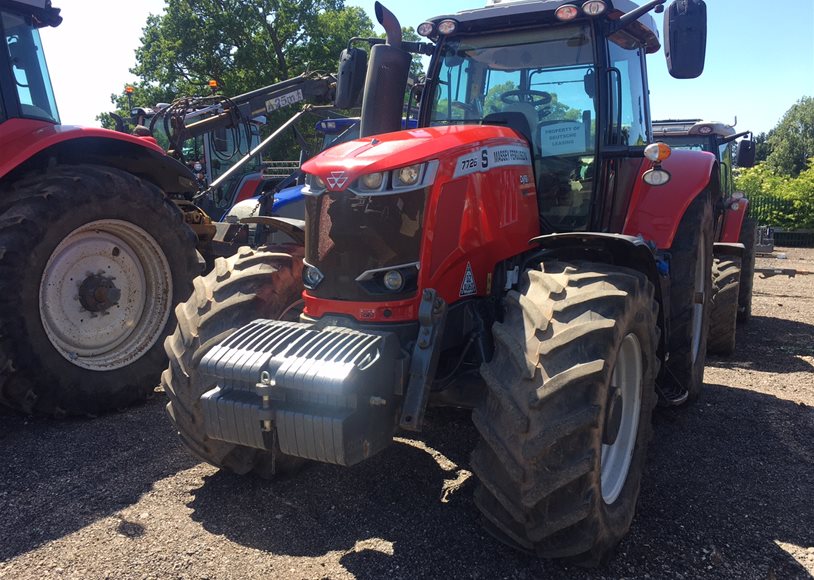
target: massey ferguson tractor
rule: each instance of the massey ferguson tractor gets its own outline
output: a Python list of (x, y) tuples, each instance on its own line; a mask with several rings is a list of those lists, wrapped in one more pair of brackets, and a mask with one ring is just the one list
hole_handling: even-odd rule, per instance
[[(216, 263), (212, 273), (195, 280), (192, 298), (176, 309), (178, 328), (165, 344), (171, 363), (161, 379), (169, 396), (168, 411), (183, 441), (195, 455), (222, 469), (265, 476), (291, 472), (307, 460), (351, 466), (385, 450), (397, 430), (420, 432), (428, 405), (469, 407), (480, 438), (470, 464), (480, 483), (474, 497), (488, 529), (507, 545), (591, 566), (606, 559), (629, 528), (635, 511), (655, 404), (681, 404), (698, 396), (704, 369), (715, 213), (720, 209), (720, 172), (714, 154), (676, 150), (652, 141), (645, 57), (661, 48), (651, 11), (664, 12), (664, 0), (653, 0), (640, 7), (629, 0), (531, 0), (494, 5), (430, 19), (416, 28), (428, 42), (405, 44), (396, 17), (377, 2), (376, 16), (387, 32), (387, 43), (373, 46), (368, 62), (360, 49), (342, 52), (337, 91), (338, 106), (363, 90), (360, 138), (332, 147), (302, 165), (307, 177), (305, 244), (242, 251)], [(672, 76), (693, 79), (703, 71), (707, 10), (701, 0), (676, 0), (665, 12), (665, 53)], [(421, 104), (416, 128), (400, 130), (410, 58), (407, 48), (432, 56), (424, 85), (410, 92)]]
[[(750, 319), (755, 262), (757, 223), (748, 215), (749, 201), (741, 192), (734, 192), (733, 163), (739, 167), (752, 167), (755, 161), (755, 147), (749, 131), (737, 132), (733, 126), (724, 123), (703, 121), (699, 119), (653, 121), (654, 137), (672, 148), (708, 151), (716, 156), (720, 165), (722, 194), (721, 202), (725, 208), (716, 224), (712, 276), (712, 289), (707, 347), (710, 353), (729, 355), (735, 351), (737, 321), (746, 322)], [(738, 138), (737, 156), (733, 155), (733, 147)]]
[(151, 394), (166, 363), (161, 343), (175, 326), (173, 307), (189, 296), (193, 278), (201, 271), (195, 250), (197, 240), (170, 197), (195, 192), (194, 175), (153, 142), (117, 132), (61, 125), (40, 41), (39, 27), (60, 25), (62, 18), (48, 0), (0, 0), (0, 247), (0, 402), (25, 412), (55, 415), (96, 413), (124, 406)]

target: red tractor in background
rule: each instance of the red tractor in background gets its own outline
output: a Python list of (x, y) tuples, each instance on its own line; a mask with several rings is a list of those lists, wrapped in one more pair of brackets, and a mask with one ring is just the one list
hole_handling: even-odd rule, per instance
[[(698, 397), (704, 370), (714, 228), (722, 194), (718, 161), (710, 152), (671, 151), (652, 139), (645, 57), (661, 48), (651, 11), (663, 12), (665, 0), (653, 0), (640, 7), (629, 0), (531, 0), (499, 4), (430, 19), (416, 28), (429, 42), (404, 43), (397, 18), (377, 2), (376, 16), (387, 32), (387, 43), (373, 46), (369, 55), (351, 48), (342, 53), (336, 104), (351, 102), (363, 90), (360, 138), (332, 147), (304, 164), (307, 188), (305, 245), (241, 250), (195, 281), (191, 300), (177, 308), (178, 328), (165, 344), (171, 363), (161, 380), (169, 397), (168, 412), (183, 441), (196, 456), (224, 469), (267, 476), (293, 471), (306, 460), (353, 466), (389, 446), (395, 430), (420, 431), (428, 404), (470, 408), (480, 438), (470, 464), (480, 483), (474, 497), (489, 530), (508, 545), (589, 566), (605, 560), (627, 531), (634, 515), (656, 401), (676, 405)], [(692, 79), (703, 71), (707, 9), (701, 0), (678, 0), (665, 11), (665, 53), (672, 76)], [(425, 83), (410, 92), (421, 103), (417, 128), (400, 130), (411, 52), (432, 55)]]
[(48, 0), (0, 0), (0, 269), (0, 401), (19, 410), (53, 415), (92, 414), (125, 406), (151, 393), (166, 362), (161, 343), (175, 325), (173, 306), (189, 296), (192, 280), (201, 270), (196, 250), (196, 238), (172, 198), (195, 193), (195, 177), (184, 165), (167, 156), (155, 142), (112, 131), (61, 125), (40, 41), (39, 27), (60, 25), (62, 18)]
[[(735, 351), (737, 321), (745, 322), (750, 319), (755, 262), (757, 223), (748, 215), (749, 201), (742, 193), (734, 191), (733, 164), (739, 167), (752, 167), (755, 161), (755, 146), (749, 131), (738, 132), (728, 124), (697, 119), (653, 121), (654, 138), (667, 144), (674, 150), (680, 149), (706, 151), (716, 155), (720, 166), (723, 210), (715, 213), (721, 217), (716, 223), (712, 277), (712, 290), (707, 348), (709, 352), (727, 355)], [(737, 156), (733, 155), (733, 149), (738, 139)]]

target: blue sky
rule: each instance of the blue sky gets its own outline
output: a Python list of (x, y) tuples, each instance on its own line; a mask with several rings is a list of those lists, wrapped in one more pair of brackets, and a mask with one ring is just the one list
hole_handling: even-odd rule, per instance
[[(668, 76), (662, 51), (649, 57), (651, 100), (654, 118), (702, 117), (731, 123), (737, 115), (739, 130), (767, 131), (774, 127), (788, 108), (803, 96), (814, 96), (814, 2), (810, 0), (707, 0), (709, 23), (706, 69), (700, 79), (679, 81)], [(52, 0), (62, 11), (65, 21), (59, 28), (43, 31), (44, 43), (63, 123), (95, 125), (95, 115), (110, 108), (109, 94), (121, 90), (124, 83), (134, 80), (128, 70), (135, 63), (134, 56), (147, 15), (162, 11), (164, 0)], [(483, 6), (486, 0), (384, 0), (404, 26), (416, 26), (427, 17)], [(362, 6), (375, 22), (372, 0), (346, 0), (346, 4)], [(655, 15), (660, 27), (661, 16)]]

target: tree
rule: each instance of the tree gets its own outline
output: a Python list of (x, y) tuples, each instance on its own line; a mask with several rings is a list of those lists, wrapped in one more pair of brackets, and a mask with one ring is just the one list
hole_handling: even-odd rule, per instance
[[(370, 36), (374, 27), (361, 7), (345, 7), (342, 0), (168, 0), (164, 14), (149, 16), (136, 55), (136, 64), (130, 71), (140, 79), (132, 96), (134, 106), (152, 106), (158, 102), (169, 102), (178, 96), (208, 94), (208, 80), (215, 79), (225, 95), (233, 96), (290, 78), (308, 70), (336, 71), (340, 51), (352, 36)], [(120, 112), (127, 112), (127, 100), (123, 92), (110, 98)]]
[(766, 161), (772, 150), (768, 140), (772, 132), (767, 133), (762, 132), (754, 136), (755, 148), (755, 162), (758, 163)]
[(790, 108), (768, 138), (768, 143), (771, 148), (771, 152), (767, 158), (769, 166), (779, 174), (795, 177), (807, 168), (809, 158), (814, 157), (814, 97), (804, 97)]

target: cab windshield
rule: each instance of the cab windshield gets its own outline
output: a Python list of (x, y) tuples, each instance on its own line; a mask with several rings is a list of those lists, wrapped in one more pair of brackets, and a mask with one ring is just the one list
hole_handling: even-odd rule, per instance
[(541, 213), (556, 230), (585, 229), (588, 224), (593, 188), (594, 161), (596, 148), (595, 61), (593, 36), (589, 25), (572, 25), (535, 30), (449, 39), (442, 47), (429, 121), (430, 125), (473, 124), (495, 122), (489, 115), (505, 113), (520, 113), (512, 116), (522, 125), (527, 124), (523, 131), (531, 141)]
[(20, 106), (20, 114), (25, 117), (35, 118), (59, 123), (59, 118), (39, 33), (22, 15), (6, 12), (0, 12), (5, 46), (11, 67), (17, 96)]

